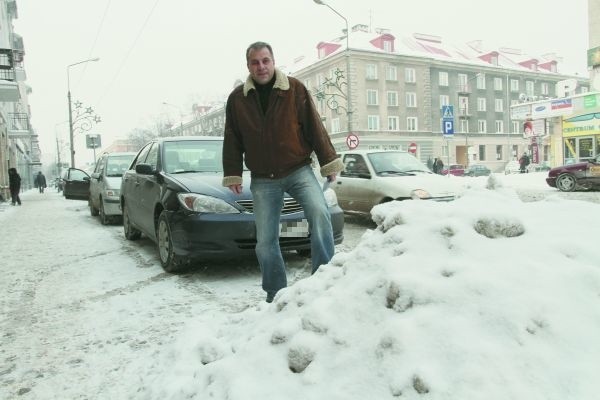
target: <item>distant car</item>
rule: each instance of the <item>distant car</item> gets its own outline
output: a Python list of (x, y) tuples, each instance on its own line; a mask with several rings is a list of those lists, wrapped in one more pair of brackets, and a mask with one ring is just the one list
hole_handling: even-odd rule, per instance
[(520, 173), (520, 165), (518, 161), (509, 161), (505, 166), (504, 171), (505, 175), (516, 173)]
[(486, 166), (481, 164), (471, 164), (465, 171), (464, 175), (467, 176), (488, 176), (491, 174), (491, 170)]
[(89, 196), (89, 191), (90, 177), (88, 173), (80, 169), (74, 168), (68, 168), (64, 173), (62, 178), (63, 194), (66, 199), (77, 200), (88, 200)]
[(459, 164), (451, 164), (447, 167), (444, 167), (441, 172), (442, 175), (448, 175), (448, 173), (455, 176), (463, 176), (465, 172), (465, 168), (463, 165)]
[(546, 181), (549, 186), (555, 187), (564, 192), (569, 192), (577, 190), (596, 190), (600, 189), (600, 153), (595, 158), (588, 161), (565, 165), (550, 169)]
[(100, 156), (91, 175), (88, 201), (90, 212), (92, 216), (100, 216), (100, 220), (103, 225), (115, 220), (120, 220), (122, 215), (120, 207), (120, 190), (122, 175), (128, 168), (136, 154), (133, 152), (115, 152), (113, 153), (105, 153)]
[[(161, 263), (166, 272), (173, 272), (186, 266), (191, 261), (199, 259), (255, 255), (256, 232), (249, 170), (244, 172), (243, 192), (238, 196), (222, 185), (222, 159), (223, 137), (190, 136), (155, 139), (143, 147), (135, 157), (130, 168), (123, 176), (120, 196), (125, 238), (132, 240), (139, 239), (142, 233), (157, 244)], [(310, 255), (310, 240), (307, 220), (301, 207), (294, 199), (286, 194), (280, 218), (280, 248), (285, 251), (294, 250), (305, 256)], [(334, 190), (324, 189), (331, 216), (335, 243), (340, 244), (343, 239), (344, 214), (338, 205)]]
[(339, 153), (346, 168), (339, 175), (335, 182), (331, 185), (335, 190), (340, 207), (347, 213), (370, 217), (370, 210), (376, 205), (395, 200), (407, 200), (414, 199), (438, 201), (453, 201), (457, 195), (455, 183), (447, 178), (431, 172), (423, 163), (408, 152), (392, 150), (353, 150)]

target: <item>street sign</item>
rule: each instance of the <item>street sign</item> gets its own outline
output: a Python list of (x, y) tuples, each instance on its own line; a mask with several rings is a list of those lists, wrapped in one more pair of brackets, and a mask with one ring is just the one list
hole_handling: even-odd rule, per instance
[(417, 144), (413, 142), (414, 143), (410, 143), (408, 147), (408, 151), (413, 154), (416, 154), (417, 150)]
[(443, 105), (442, 108), (442, 116), (443, 120), (453, 120), (454, 118), (453, 110), (453, 106), (451, 105)]
[(443, 123), (443, 132), (444, 136), (450, 137), (454, 135), (454, 125), (453, 127), (454, 121), (450, 120), (444, 120)]
[(453, 137), (454, 133), (454, 120), (453, 105), (442, 105), (442, 128), (444, 137), (449, 138)]
[(357, 148), (359, 144), (359, 140), (358, 136), (353, 134), (349, 134), (346, 139), (346, 143), (349, 149), (353, 149)]

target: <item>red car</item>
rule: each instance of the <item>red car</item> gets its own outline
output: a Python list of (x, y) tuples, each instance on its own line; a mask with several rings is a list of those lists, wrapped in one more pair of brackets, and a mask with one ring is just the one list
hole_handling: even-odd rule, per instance
[(596, 190), (600, 189), (600, 153), (595, 158), (583, 162), (560, 166), (550, 169), (546, 181), (549, 186), (557, 188), (562, 191), (567, 192), (573, 191), (578, 189), (587, 190), (595, 189)]
[(451, 175), (460, 176), (464, 176), (465, 172), (465, 168), (463, 165), (459, 164), (450, 164), (449, 167), (445, 167), (441, 172), (442, 175), (447, 175), (449, 172)]

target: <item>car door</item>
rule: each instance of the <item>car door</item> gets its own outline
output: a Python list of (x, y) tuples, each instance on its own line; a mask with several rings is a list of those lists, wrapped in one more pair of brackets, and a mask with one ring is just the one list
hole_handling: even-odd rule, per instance
[(368, 166), (367, 159), (360, 154), (349, 153), (342, 156), (342, 160), (346, 168), (340, 174), (335, 183), (335, 190), (340, 207), (345, 211), (355, 211), (365, 213), (369, 213), (374, 202), (376, 202), (377, 192), (372, 179), (372, 168)]
[(123, 174), (121, 186), (121, 194), (123, 198), (123, 202), (127, 210), (128, 218), (132, 224), (138, 228), (140, 228), (139, 222), (141, 218), (138, 212), (140, 200), (139, 197), (140, 192), (139, 187), (137, 174), (135, 170), (135, 166), (144, 162), (153, 143), (152, 142), (145, 145), (138, 153), (131, 165), (131, 169), (127, 170)]
[(100, 208), (100, 201), (99, 201), (101, 193), (101, 181), (103, 178), (103, 172), (105, 167), (107, 155), (102, 155), (98, 161), (94, 170), (90, 178), (90, 185), (89, 189), (90, 195), (90, 202), (96, 210)]
[(66, 173), (63, 179), (64, 183), (63, 193), (65, 198), (67, 199), (88, 200), (89, 194), (90, 176), (84, 171), (79, 169), (73, 168), (69, 168)]
[(136, 213), (137, 223), (141, 230), (151, 238), (155, 238), (155, 227), (154, 212), (155, 206), (160, 200), (160, 195), (161, 189), (157, 178), (158, 172), (158, 161), (159, 147), (158, 143), (153, 143), (143, 164), (147, 164), (152, 165), (154, 173), (148, 175), (136, 173), (136, 195), (138, 200)]

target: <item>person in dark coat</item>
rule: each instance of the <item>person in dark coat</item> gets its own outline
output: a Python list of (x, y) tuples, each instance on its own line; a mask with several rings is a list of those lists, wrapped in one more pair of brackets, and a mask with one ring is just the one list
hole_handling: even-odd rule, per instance
[(11, 195), (11, 203), (14, 207), (15, 204), (21, 205), (21, 201), (19, 195), (21, 187), (21, 178), (16, 169), (17, 168), (9, 168), (8, 173), (9, 171), (9, 187)]
[(46, 180), (46, 179), (42, 172), (40, 170), (35, 178), (34, 185), (38, 188), (40, 193), (43, 193), (45, 188), (47, 187)]
[(526, 171), (527, 166), (530, 164), (530, 160), (528, 155), (525, 153), (524, 152), (522, 156), (519, 160), (520, 169), (520, 173), (525, 173)]
[(433, 172), (437, 174), (441, 174), (444, 166), (444, 164), (441, 158), (436, 158), (434, 162), (434, 168)]

